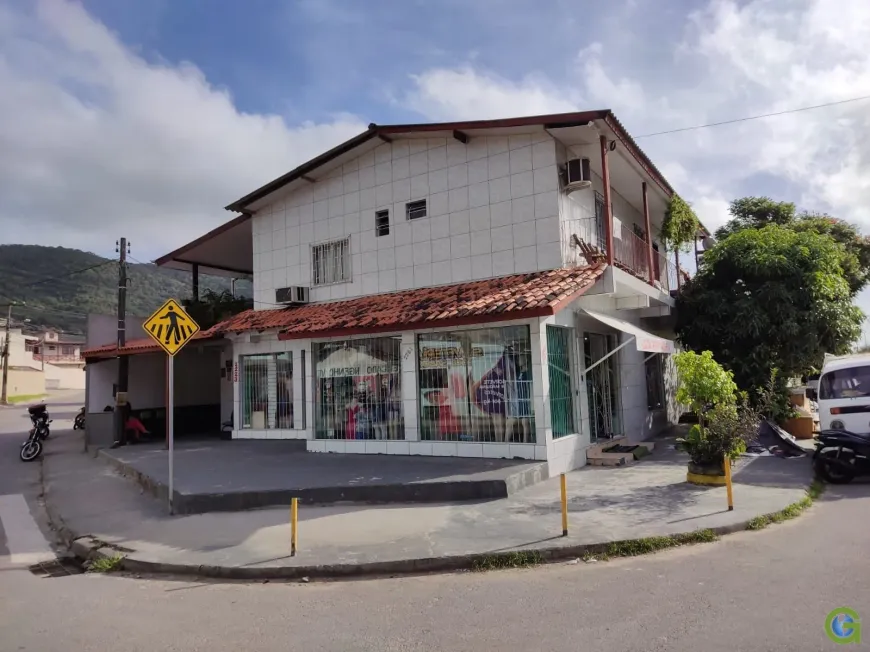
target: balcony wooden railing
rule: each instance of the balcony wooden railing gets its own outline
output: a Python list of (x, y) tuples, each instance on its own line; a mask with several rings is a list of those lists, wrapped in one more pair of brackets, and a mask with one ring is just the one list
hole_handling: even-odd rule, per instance
[[(649, 270), (647, 242), (619, 220), (614, 220), (613, 241), (614, 246), (613, 259), (615, 266), (667, 293), (678, 290), (681, 283), (689, 277), (685, 271), (681, 269), (681, 277), (678, 283), (678, 274), (676, 264), (666, 254), (653, 250), (652, 258), (653, 266), (651, 277)], [(606, 241), (603, 222), (600, 218), (584, 218), (567, 221), (565, 227), (575, 239), (574, 244), (589, 250), (583, 255), (588, 259), (597, 255), (606, 259)]]

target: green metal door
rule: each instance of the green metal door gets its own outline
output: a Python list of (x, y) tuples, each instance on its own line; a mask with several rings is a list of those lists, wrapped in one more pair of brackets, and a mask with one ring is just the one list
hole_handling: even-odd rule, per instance
[(573, 396), (571, 388), (570, 357), (570, 339), (571, 330), (547, 325), (546, 330), (548, 358), (549, 388), (551, 419), (553, 438), (558, 438), (575, 432), (573, 413)]

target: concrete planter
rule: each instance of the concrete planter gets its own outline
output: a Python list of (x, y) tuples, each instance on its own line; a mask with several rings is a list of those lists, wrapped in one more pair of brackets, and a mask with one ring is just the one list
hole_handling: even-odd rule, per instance
[(710, 464), (702, 465), (689, 462), (687, 476), (687, 482), (697, 485), (712, 486), (724, 486), (726, 482), (723, 465), (719, 464)]

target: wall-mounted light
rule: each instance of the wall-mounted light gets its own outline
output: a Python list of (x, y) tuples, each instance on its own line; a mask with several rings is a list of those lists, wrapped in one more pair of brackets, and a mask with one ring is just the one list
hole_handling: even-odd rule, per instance
[(617, 145), (616, 141), (611, 141), (609, 145), (609, 150), (611, 151), (615, 151)]

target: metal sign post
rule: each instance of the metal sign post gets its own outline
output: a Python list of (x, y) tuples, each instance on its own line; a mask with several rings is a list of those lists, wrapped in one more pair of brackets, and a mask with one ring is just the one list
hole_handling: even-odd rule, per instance
[(174, 357), (200, 330), (196, 323), (174, 299), (168, 299), (143, 325), (144, 331), (168, 354), (167, 369), (167, 395), (166, 416), (168, 459), (168, 505), (170, 515), (174, 512)]
[(170, 355), (168, 358), (168, 405), (166, 411), (168, 446), (168, 503), (170, 516), (174, 514), (173, 496), (174, 494), (174, 356)]

